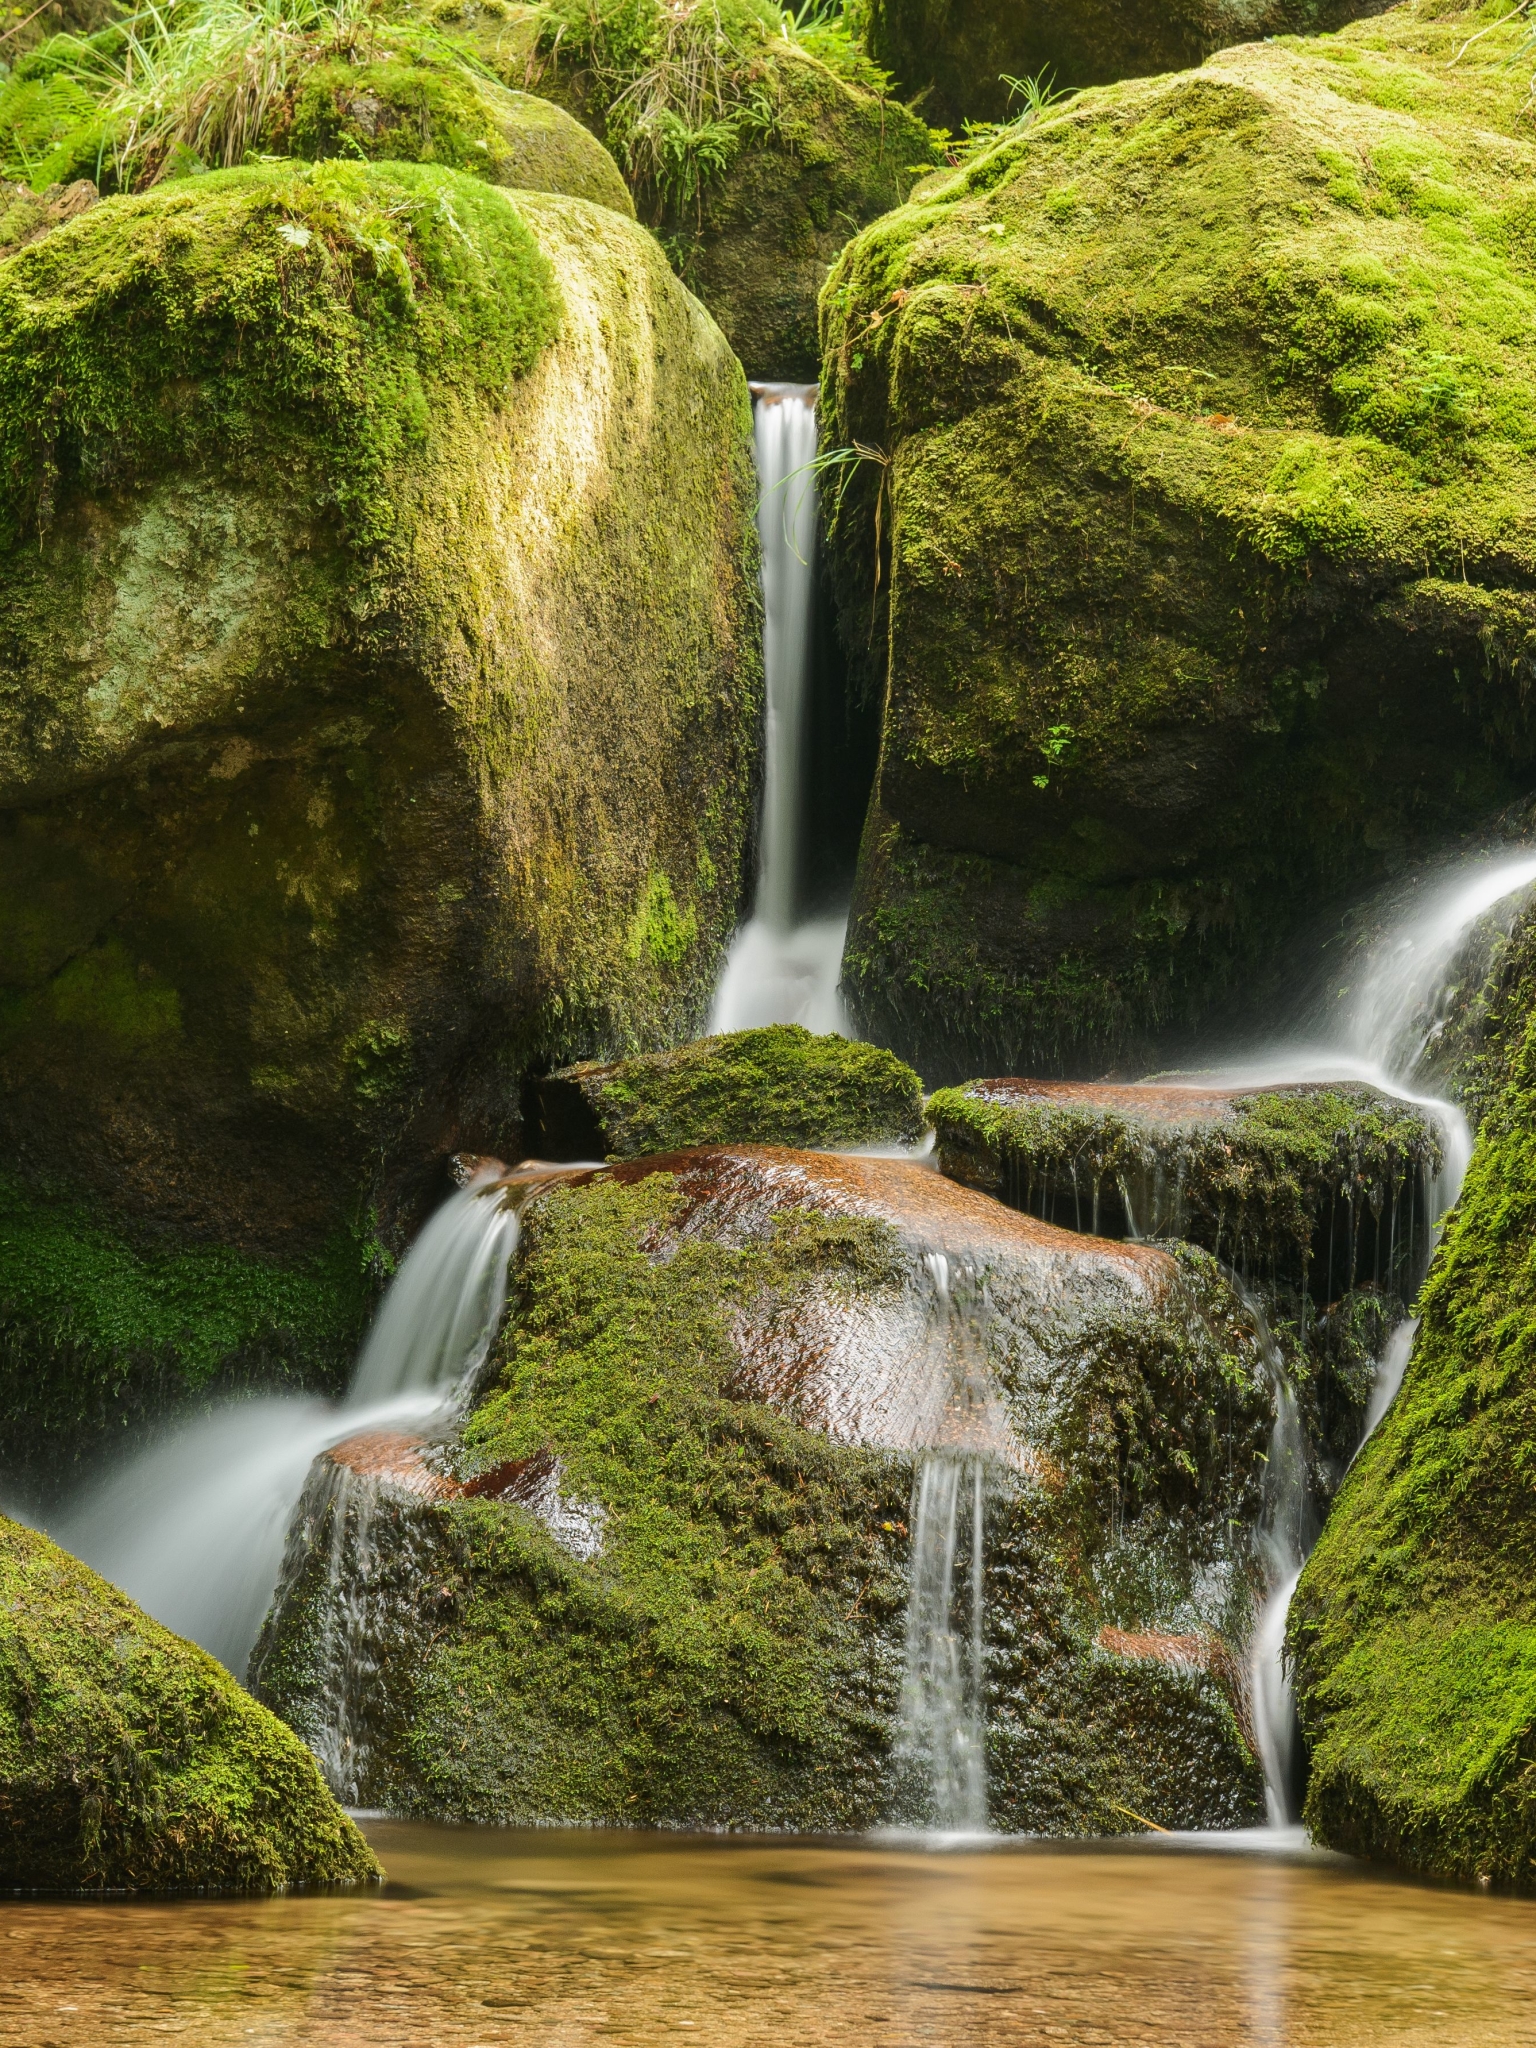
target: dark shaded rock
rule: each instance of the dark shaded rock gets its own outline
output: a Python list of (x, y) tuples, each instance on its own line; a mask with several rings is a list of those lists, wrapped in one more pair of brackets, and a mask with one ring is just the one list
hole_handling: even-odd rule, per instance
[(763, 1143), (799, 1146), (853, 1146), (917, 1140), (924, 1129), (921, 1083), (916, 1075), (887, 1051), (831, 1035), (817, 1036), (798, 1026), (779, 1025), (704, 1039), (668, 1052), (636, 1055), (611, 1063), (586, 1062), (538, 1081), (539, 1150), (554, 1158), (634, 1157), (703, 1144)]
[[(852, 242), (825, 292), (823, 441), (853, 454), (822, 478), (844, 641), (870, 699), (887, 705), (877, 796), (865, 835), (843, 978), (859, 1027), (940, 1084), (980, 1072), (1093, 1076), (1185, 1062), (1192, 1042), (1264, 1023), (1288, 990), (1282, 963), (1301, 930), (1524, 794), (1536, 759), (1525, 684), (1536, 627), (1529, 443), (1499, 421), (1536, 410), (1536, 355), (1495, 307), (1536, 297), (1504, 225), (1525, 202), (1529, 142), (1512, 25), (1496, 26), (1452, 66), (1468, 23), (1409, 4), (1331, 36), (1227, 50), (1196, 72), (1092, 90), (987, 151)], [(1429, 165), (1476, 247), (1475, 275), (1446, 247), (1411, 165)], [(1406, 364), (1458, 363), (1446, 386)]]
[[(1259, 1578), (1249, 1533), (1257, 1508), (1270, 1402), (1254, 1327), (1204, 1254), (1095, 1240), (1053, 1228), (907, 1161), (743, 1146), (626, 1162), (530, 1198), (514, 1303), (489, 1392), (461, 1428), (439, 1441), (342, 1444), (319, 1463), (291, 1535), (282, 1588), (252, 1664), (253, 1683), (311, 1742), (349, 1798), (463, 1818), (846, 1829), (925, 1814), (927, 1784), (897, 1744), (914, 1475), (933, 1457), (985, 1467), (986, 1702), (993, 1824), (1077, 1833), (1250, 1822), (1262, 1813), (1262, 1788), (1233, 1674)], [(1199, 1641), (1199, 1651), (1143, 1656), (1130, 1637)]]
[(210, 1656), (161, 1627), (112, 1587), (40, 1534), (0, 1517), (0, 1887), (52, 1891), (267, 1890), (376, 1881), (383, 1875), (370, 1849), (326, 1789), (313, 1759), (287, 1728), (243, 1692)]
[(959, 130), (964, 122), (1002, 120), (1010, 109), (1012, 81), (1044, 78), (1059, 89), (1071, 89), (1193, 67), (1220, 49), (1282, 35), (1315, 34), (1382, 11), (1383, 0), (870, 0), (867, 37), (873, 56), (891, 72), (905, 97), (917, 96), (925, 117)]

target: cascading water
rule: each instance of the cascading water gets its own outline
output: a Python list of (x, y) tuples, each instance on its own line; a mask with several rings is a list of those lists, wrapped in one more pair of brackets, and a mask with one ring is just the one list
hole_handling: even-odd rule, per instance
[[(1458, 1197), (1471, 1153), (1471, 1130), (1456, 1104), (1415, 1090), (1416, 1071), (1444, 1028), (1455, 984), (1454, 973), (1478, 922), (1536, 882), (1536, 855), (1524, 852), (1512, 858), (1480, 861), (1440, 881), (1371, 950), (1336, 1044), (1322, 1040), (1235, 1063), (1211, 1077), (1233, 1085), (1260, 1086), (1312, 1081), (1361, 1080), (1429, 1111), (1441, 1128), (1444, 1160), (1429, 1192), (1429, 1243)], [(1304, 1454), (1295, 1398), (1260, 1317), (1274, 1376), (1276, 1407), (1260, 1537), (1270, 1589), (1256, 1624), (1251, 1652), (1250, 1681), (1271, 1824), (1281, 1827), (1294, 1821), (1298, 1730), (1292, 1687), (1283, 1658), (1288, 1608), (1316, 1530), (1306, 1485)], [(1377, 1362), (1362, 1432), (1362, 1445), (1385, 1415), (1406, 1371), (1417, 1324), (1407, 1320), (1393, 1330)]]
[[(979, 1833), (987, 1827), (984, 1691), (984, 1559), (985, 1461), (974, 1438), (974, 1418), (985, 1411), (985, 1374), (976, 1315), (955, 1300), (947, 1258), (931, 1253), (926, 1262), (936, 1291), (932, 1366), (950, 1379), (945, 1436), (953, 1438), (921, 1460), (915, 1482), (898, 1755), (922, 1774), (931, 1821), (943, 1833)], [(964, 1627), (956, 1627), (958, 1542), (965, 1521), (969, 1523), (969, 1584)], [(973, 1275), (965, 1275), (966, 1294), (978, 1293)]]
[(403, 1261), (378, 1310), (348, 1396), (341, 1404), (289, 1397), (234, 1402), (144, 1451), (55, 1522), (49, 1532), (168, 1627), (197, 1642), (242, 1676), (280, 1571), (288, 1526), (314, 1458), (346, 1437), (372, 1430), (418, 1431), (438, 1425), (476, 1378), (498, 1327), (520, 1218), (511, 1194), (485, 1180), (459, 1191), (433, 1216)]
[(816, 497), (812, 465), (816, 454), (815, 386), (755, 385), (755, 451), (760, 487), (759, 519), (765, 612), (764, 651), (767, 692), (766, 776), (755, 912), (733, 941), (713, 1002), (709, 1030), (717, 1032), (796, 1022), (816, 1031), (850, 1032), (838, 989), (847, 913), (798, 921), (804, 888), (802, 830), (805, 801), (805, 763), (812, 662), (812, 618), (816, 537)]

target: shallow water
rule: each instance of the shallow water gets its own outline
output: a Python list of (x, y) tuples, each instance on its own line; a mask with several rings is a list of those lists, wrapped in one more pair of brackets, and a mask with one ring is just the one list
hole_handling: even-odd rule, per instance
[(1536, 2044), (1536, 1904), (1395, 1883), (1323, 1857), (1162, 1846), (1003, 1846), (935, 1852), (920, 1845), (510, 1831), (367, 1822), (393, 1881), (381, 1894), (153, 1903), (13, 1902), (0, 1907), (0, 2045), (191, 2041), (200, 2044), (443, 2044), (573, 2044), (697, 2039), (722, 2048), (846, 2044), (851, 2048), (989, 2048), (1038, 2043), (1134, 2048), (1363, 2048), (1363, 2044)]

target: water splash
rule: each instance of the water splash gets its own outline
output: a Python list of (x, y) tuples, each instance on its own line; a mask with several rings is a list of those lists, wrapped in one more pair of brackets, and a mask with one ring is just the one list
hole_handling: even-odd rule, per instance
[(708, 1027), (711, 1033), (796, 1022), (818, 1032), (852, 1033), (838, 990), (847, 912), (798, 922), (805, 880), (802, 824), (812, 663), (812, 615), (816, 542), (816, 496), (812, 466), (816, 451), (815, 386), (756, 385), (754, 446), (760, 485), (759, 517), (765, 610), (764, 652), (767, 689), (766, 774), (755, 913), (734, 939), (717, 988)]
[(281, 1569), (288, 1526), (314, 1460), (340, 1440), (366, 1430), (420, 1430), (438, 1427), (465, 1395), (485, 1361), (504, 1304), (507, 1268), (518, 1237), (518, 1209), (511, 1192), (489, 1184), (488, 1177), (455, 1194), (431, 1220), (405, 1258), (379, 1308), (348, 1397), (341, 1405), (296, 1396), (234, 1401), (134, 1455), (124, 1467), (50, 1521), (49, 1533), (167, 1626), (197, 1642), (239, 1676), (243, 1674)]

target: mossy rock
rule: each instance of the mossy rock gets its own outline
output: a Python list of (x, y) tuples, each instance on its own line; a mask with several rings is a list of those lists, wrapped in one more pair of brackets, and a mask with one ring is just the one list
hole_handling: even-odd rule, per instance
[(444, 163), (510, 187), (567, 194), (634, 216), (633, 200), (612, 156), (571, 114), (547, 100), (508, 88), (408, 45), (363, 62), (334, 60), (312, 64), (303, 74), (291, 104), (265, 140), (267, 145), (306, 159), (341, 157)]
[[(1439, 1878), (1483, 1879), (1521, 1891), (1536, 1890), (1536, 1598), (1530, 1567), (1533, 1522), (1529, 1476), (1536, 1420), (1536, 1020), (1528, 1002), (1503, 1008), (1490, 1035), (1487, 1058), (1504, 1083), (1483, 1116), (1467, 1180), (1420, 1302), (1420, 1327), (1400, 1391), (1345, 1481), (1292, 1601), (1288, 1640), (1311, 1765), (1304, 1818), (1318, 1841)], [(1529, 994), (1536, 968), (1527, 924), (1509, 978)]]
[(383, 1875), (365, 1841), (328, 1792), (311, 1755), (280, 1721), (250, 1698), (210, 1656), (155, 1623), (118, 1591), (38, 1533), (0, 1516), (0, 1887), (46, 1891), (245, 1891), (373, 1882)]
[(36, 192), (26, 184), (0, 184), (0, 257), (11, 255), (39, 239), (55, 227), (87, 210), (99, 197), (95, 184), (81, 179), (70, 185), (54, 184)]
[(385, 1228), (438, 1152), (516, 1150), (522, 1072), (696, 1033), (738, 912), (761, 700), (749, 400), (738, 364), (647, 233), (609, 207), (505, 189), (439, 166), (321, 164), (211, 173), (102, 203), (0, 266), (0, 1102), (0, 1163), (34, 1189), (66, 1188), (147, 1254), (207, 1243), (299, 1268), (380, 1204)]
[(1047, 0), (1045, 0), (869, 0), (867, 41), (872, 54), (928, 119), (959, 130), (965, 122), (999, 121), (1009, 114), (1013, 81), (1042, 78), (1059, 89), (1072, 89), (1195, 66), (1218, 50), (1283, 34), (1316, 34), (1381, 11), (1381, 0)]
[[(902, 201), (917, 177), (939, 160), (928, 126), (887, 90), (888, 82), (838, 22), (788, 35), (778, 10), (755, 0), (713, 0), (671, 10), (652, 0), (619, 5), (536, 7), (445, 0), (433, 19), (515, 87), (529, 87), (564, 103), (604, 141), (626, 170), (641, 218), (659, 234), (679, 273), (709, 308), (753, 380), (814, 381), (819, 371), (816, 299), (832, 263), (851, 234)], [(720, 104), (693, 120), (659, 116), (659, 158), (635, 127), (632, 103), (693, 16), (703, 25), (709, 48), (707, 65), (723, 79)]]
[(284, 1262), (219, 1244), (138, 1243), (86, 1203), (65, 1193), (43, 1196), (0, 1174), (0, 1438), (6, 1446), (7, 1477), (41, 1501), (78, 1481), (80, 1465), (119, 1449), (127, 1432), (198, 1403), (257, 1386), (342, 1394), (351, 1375), (360, 1341), (389, 1262), (371, 1233), (342, 1230), (310, 1257)]
[[(252, 1663), (252, 1683), (315, 1747), (349, 1800), (457, 1819), (838, 1830), (927, 1817), (927, 1785), (896, 1744), (915, 1465), (923, 1443), (948, 1438), (950, 1372), (980, 1344), (995, 1380), (985, 1512), (988, 1761), (993, 1825), (1071, 1834), (1135, 1832), (1139, 1813), (1168, 1826), (1237, 1826), (1260, 1818), (1263, 1794), (1233, 1652), (1250, 1623), (1259, 1572), (1251, 1541), (1270, 1414), (1253, 1327), (1207, 1256), (1096, 1243), (1022, 1217), (909, 1162), (743, 1146), (637, 1161), (535, 1195), (527, 1207), (512, 1311), (487, 1392), (460, 1431), (435, 1444), (361, 1437), (322, 1460), (292, 1531), (282, 1585)], [(929, 1256), (940, 1249), (971, 1286), (950, 1315), (936, 1299)]]
[(637, 1055), (615, 1063), (583, 1063), (539, 1081), (540, 1147), (551, 1158), (634, 1157), (707, 1144), (752, 1142), (798, 1146), (852, 1146), (917, 1140), (924, 1129), (921, 1082), (914, 1073), (886, 1051), (831, 1035), (817, 1036), (798, 1026), (780, 1025), (712, 1037), (662, 1054)]
[(830, 551), (845, 644), (870, 699), (888, 704), (878, 789), (865, 836), (843, 980), (860, 1027), (942, 1083), (982, 1071), (1093, 1075), (1182, 1063), (1192, 1039), (1267, 1022), (1284, 992), (1284, 950), (1306, 925), (1522, 795), (1536, 765), (1524, 675), (1535, 626), (1536, 285), (1522, 237), (1535, 154), (1514, 54), (1520, 25), (1405, 5), (1334, 35), (1229, 50), (1193, 73), (1090, 90), (940, 181), (852, 243), (824, 293), (823, 442), (852, 454), (823, 478)]
[[(245, 59), (270, 64), (281, 73), (256, 137), (237, 142), (233, 157), (221, 157), (219, 140), (199, 143), (214, 160), (205, 163), (187, 141), (169, 141), (160, 133), (175, 86), (162, 86), (148, 124), (128, 105), (102, 105), (102, 86), (121, 63), (122, 30), (110, 25), (85, 42), (67, 35), (27, 53), (0, 84), (0, 159), (55, 205), (68, 181), (100, 181), (107, 191), (127, 191), (268, 156), (440, 164), (513, 188), (564, 193), (634, 216), (628, 189), (608, 151), (567, 111), (528, 92), (511, 90), (469, 52), (420, 25), (371, 21), (341, 30), (310, 26)], [(162, 27), (165, 44), (151, 47), (170, 78), (176, 76), (179, 24), (173, 16)], [(0, 248), (4, 248), (5, 220), (0, 213)]]

